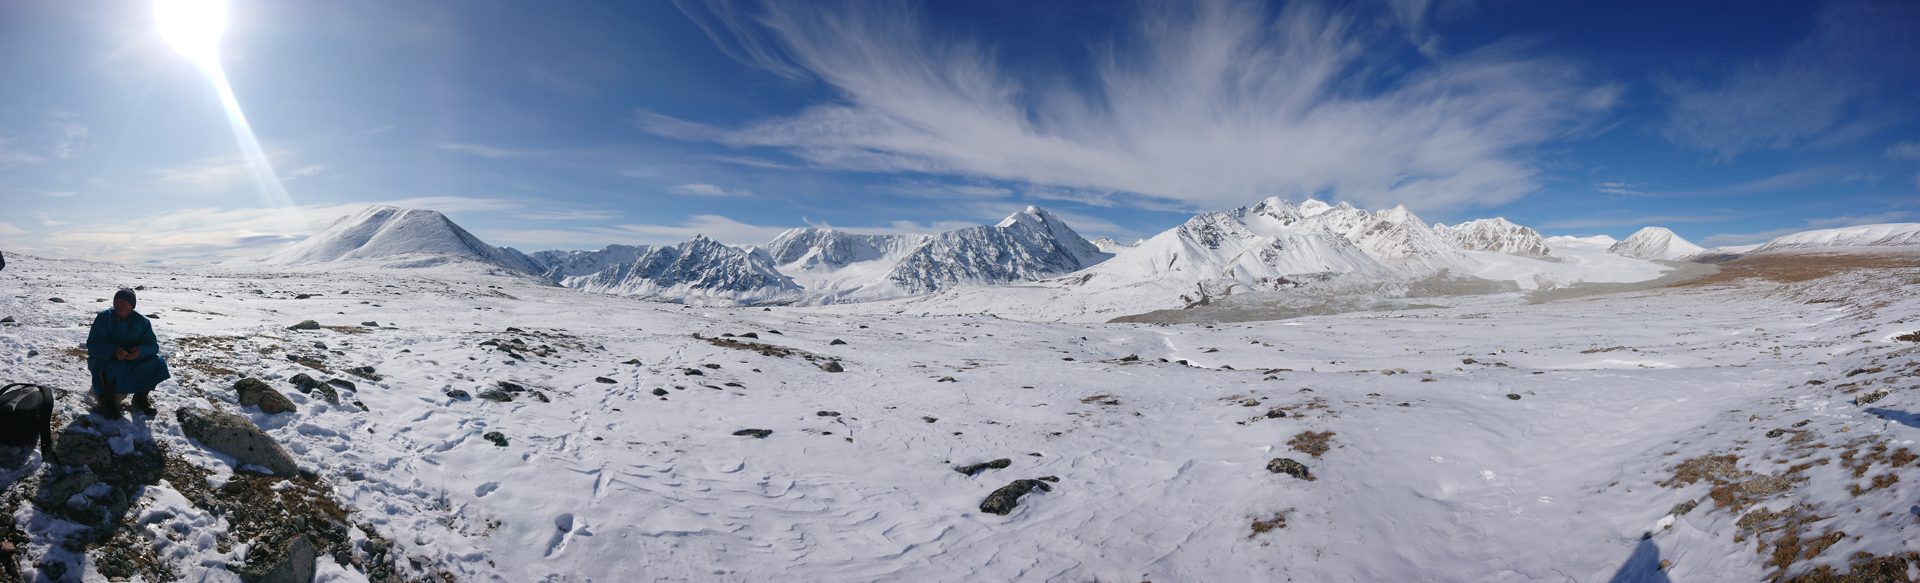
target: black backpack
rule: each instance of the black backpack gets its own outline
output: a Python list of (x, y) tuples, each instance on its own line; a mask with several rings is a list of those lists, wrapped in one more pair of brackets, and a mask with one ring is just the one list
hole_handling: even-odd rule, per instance
[(52, 414), (55, 401), (52, 389), (44, 386), (24, 383), (16, 383), (0, 388), (0, 444), (18, 447), (31, 447), (39, 443), (44, 459), (50, 462), (55, 461), (52, 450), (53, 442), (51, 434)]

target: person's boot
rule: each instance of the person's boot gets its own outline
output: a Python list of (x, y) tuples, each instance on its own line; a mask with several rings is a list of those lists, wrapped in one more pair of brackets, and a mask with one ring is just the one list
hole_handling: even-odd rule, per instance
[(116, 420), (122, 418), (119, 396), (116, 394), (105, 396), (96, 396), (98, 414), (103, 417), (109, 419)]
[(157, 410), (153, 405), (149, 397), (151, 391), (143, 391), (135, 394), (132, 400), (134, 408), (142, 414), (150, 418), (157, 416)]

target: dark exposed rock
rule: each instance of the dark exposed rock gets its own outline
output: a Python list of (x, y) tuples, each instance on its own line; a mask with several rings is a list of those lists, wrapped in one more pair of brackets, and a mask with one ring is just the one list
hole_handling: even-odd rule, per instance
[(816, 414), (817, 416), (828, 417), (836, 417), (840, 416), (840, 413), (835, 411), (826, 411), (817, 411)]
[(1856, 396), (1856, 405), (1864, 405), (1876, 402), (1885, 397), (1890, 395), (1890, 391), (1885, 388), (1880, 388), (1864, 394)]
[(67, 303), (64, 299), (57, 297), (53, 297), (48, 299), (49, 302), (54, 303)]
[(846, 370), (836, 361), (829, 361), (819, 366), (821, 370), (832, 373), (844, 372)]
[(320, 350), (326, 350), (329, 348), (328, 345), (321, 341), (315, 341), (311, 343), (312, 348), (313, 347)]
[(536, 400), (543, 403), (548, 403), (552, 401), (542, 392), (538, 391), (529, 391), (530, 395)]
[(297, 294), (294, 299), (309, 299), (313, 297), (319, 296), (319, 294)]
[(937, 422), (938, 418), (927, 416), (921, 418), (926, 422), (931, 424)]
[(1276, 407), (1269, 410), (1265, 415), (1267, 418), (1272, 419), (1283, 418), (1287, 416), (1286, 412)]
[(59, 434), (55, 440), (54, 451), (61, 465), (72, 466), (87, 466), (96, 472), (108, 472), (113, 459), (113, 453), (106, 438), (99, 435), (69, 429)]
[(1786, 433), (1786, 430), (1777, 428), (1769, 431), (1764, 435), (1769, 438), (1776, 438), (1780, 437)]
[(496, 431), (484, 433), (482, 437), (488, 441), (499, 447), (507, 447), (509, 443), (507, 438), (501, 433)]
[(1139, 356), (1131, 354), (1127, 356), (1120, 359), (1119, 360), (1123, 362), (1130, 362), (1139, 361)]
[(243, 406), (257, 406), (263, 413), (274, 414), (297, 411), (297, 407), (286, 397), (265, 383), (257, 379), (249, 377), (238, 381), (233, 387), (238, 395), (239, 403)]
[(374, 321), (361, 322), (361, 325), (365, 327), (375, 327), (375, 328), (379, 327), (378, 322)]
[(750, 436), (756, 438), (764, 438), (774, 432), (772, 430), (762, 429), (744, 429), (731, 433), (736, 436)]
[(758, 339), (759, 337), (757, 333), (751, 332), (747, 333), (743, 333), (738, 336), (744, 338), (749, 338)]
[(0, 319), (0, 323), (14, 323), (15, 319), (11, 316), (7, 316)]
[(595, 377), (595, 382), (606, 384), (617, 384), (618, 381), (609, 378), (603, 377)]
[(1311, 481), (1315, 479), (1309, 472), (1308, 468), (1303, 464), (1288, 458), (1275, 458), (1268, 463), (1267, 468), (1271, 473), (1284, 473), (1298, 479)]
[(1517, 394), (1507, 394), (1506, 397), (1511, 400), (1520, 400), (1522, 395)]
[(367, 366), (354, 367), (346, 369), (346, 372), (373, 381), (379, 381), (383, 378), (375, 372), (375, 367)]
[(840, 339), (834, 339), (828, 343), (831, 345), (844, 345), (848, 343)]
[(1046, 482), (1030, 479), (1022, 479), (1014, 481), (990, 494), (980, 506), (982, 512), (1003, 515), (1009, 514), (1018, 504), (1018, 498), (1036, 489), (1045, 492), (1050, 492), (1052, 488)]
[(957, 382), (956, 378), (949, 376), (944, 376), (936, 380), (936, 382)]
[(668, 394), (666, 390), (661, 388), (653, 389), (652, 394), (659, 396), (664, 396)]
[(1697, 507), (1698, 502), (1694, 500), (1688, 500), (1674, 505), (1668, 514), (1678, 516), (1682, 516), (1688, 514)]
[(702, 371), (696, 368), (683, 368), (682, 371), (684, 375), (689, 376), (703, 376), (706, 374)]
[(637, 365), (642, 364), (639, 359), (631, 359), (620, 364), (624, 364)]
[(719, 364), (708, 363), (702, 365), (703, 367), (716, 370), (722, 368)]
[(505, 391), (494, 389), (488, 389), (480, 392), (477, 396), (478, 398), (497, 402), (510, 402), (513, 400), (511, 394)]
[(987, 462), (956, 467), (955, 471), (971, 476), (988, 469), (1003, 469), (1011, 466), (1011, 459), (1003, 458)]
[(247, 563), (234, 571), (244, 583), (311, 583), (315, 577), (317, 552), (305, 535), (296, 535), (286, 542), (285, 546), (277, 549), (271, 549), (266, 546), (249, 547)]
[(309, 393), (317, 387), (324, 385), (321, 382), (304, 373), (299, 373), (290, 378), (288, 381), (304, 394)]
[(334, 378), (336, 379), (329, 379), (326, 383), (333, 386), (348, 390), (357, 390), (357, 387), (355, 383), (342, 379)]
[(445, 392), (445, 395), (450, 398), (465, 400), (471, 398), (471, 395), (467, 391), (456, 389), (452, 389)]
[(496, 381), (495, 384), (500, 389), (509, 392), (523, 392), (527, 390), (525, 387), (519, 384), (507, 381)]
[(298, 468), (287, 451), (269, 436), (244, 418), (231, 414), (183, 406), (175, 412), (185, 435), (198, 441), (208, 449), (230, 456), (240, 463), (264, 467), (276, 475), (291, 477), (298, 474)]
[(1462, 360), (1462, 364), (1471, 365), (1476, 364), (1476, 360), (1469, 358)]
[(295, 330), (317, 330), (321, 328), (320, 324), (316, 321), (312, 320), (305, 320), (289, 327), (288, 329)]

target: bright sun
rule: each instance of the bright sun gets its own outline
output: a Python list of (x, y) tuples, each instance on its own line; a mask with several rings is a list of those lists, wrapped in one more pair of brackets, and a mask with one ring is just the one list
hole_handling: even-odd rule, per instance
[(165, 40), (186, 56), (205, 68), (217, 65), (219, 39), (225, 26), (227, 17), (227, 4), (225, 0), (156, 0), (155, 12), (159, 30)]

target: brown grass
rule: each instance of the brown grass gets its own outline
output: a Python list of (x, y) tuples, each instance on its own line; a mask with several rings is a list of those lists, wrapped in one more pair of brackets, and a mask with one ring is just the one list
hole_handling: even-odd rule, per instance
[(1822, 251), (1779, 251), (1745, 257), (1717, 264), (1721, 271), (1707, 277), (1680, 284), (1675, 287), (1720, 285), (1751, 278), (1784, 283), (1801, 282), (1863, 269), (1910, 268), (1920, 267), (1920, 253), (1875, 250), (1842, 252)]
[(1251, 539), (1258, 535), (1286, 527), (1286, 517), (1284, 512), (1275, 513), (1275, 514), (1267, 520), (1253, 519), (1251, 525), (1252, 533), (1246, 538)]
[(1292, 449), (1317, 457), (1330, 450), (1329, 440), (1336, 434), (1330, 431), (1316, 433), (1307, 430), (1296, 435), (1288, 443)]

